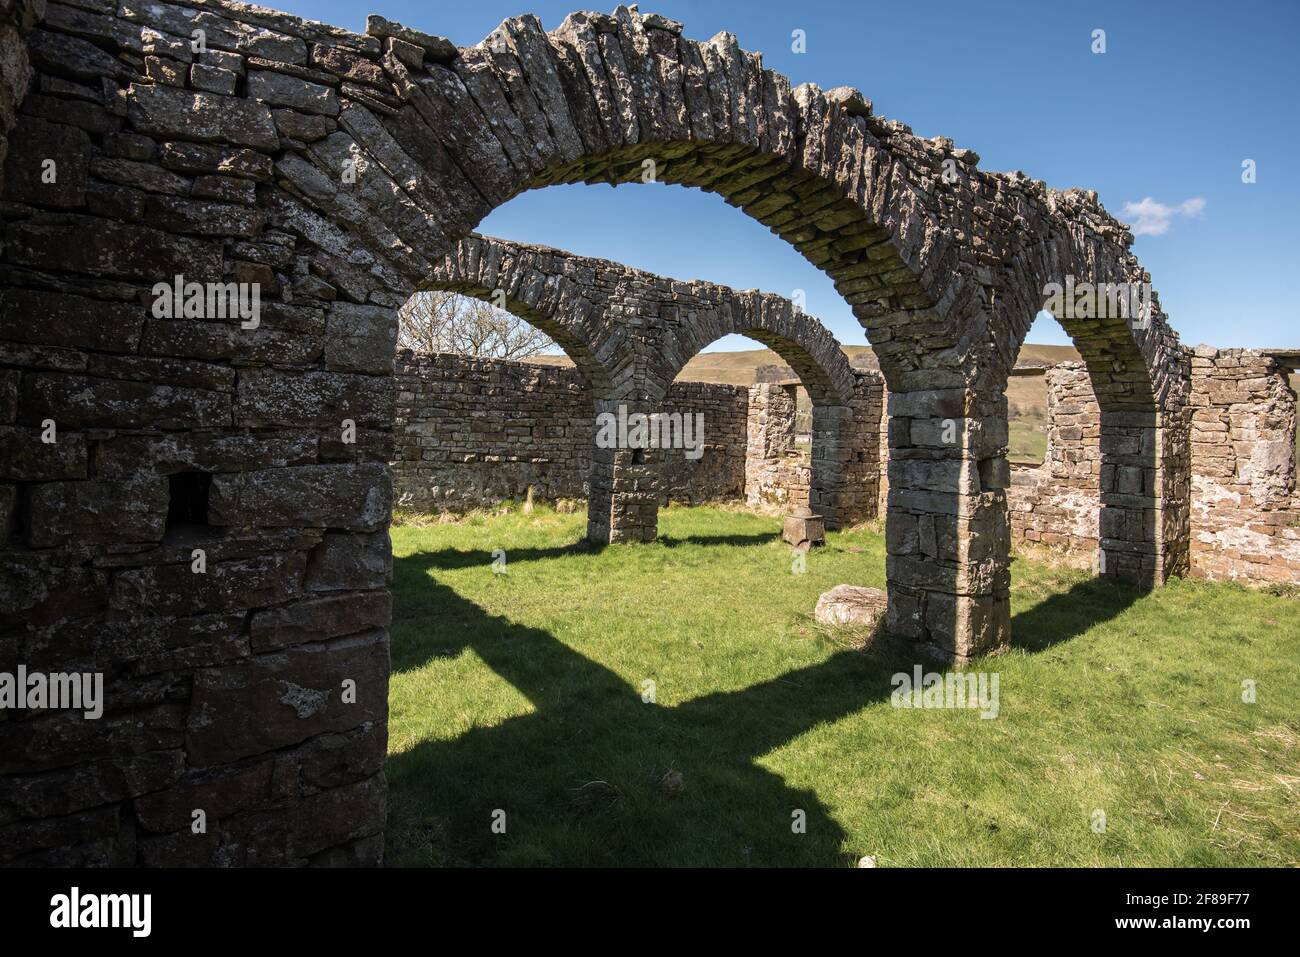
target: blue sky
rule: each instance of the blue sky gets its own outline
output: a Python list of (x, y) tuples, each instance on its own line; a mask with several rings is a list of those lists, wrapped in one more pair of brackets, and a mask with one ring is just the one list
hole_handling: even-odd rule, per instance
[[(724, 29), (736, 34), (745, 48), (764, 52), (764, 64), (800, 82), (859, 87), (883, 116), (904, 121), (922, 136), (944, 135), (979, 153), (984, 170), (1022, 170), (1054, 187), (1094, 188), (1113, 215), (1147, 228), (1134, 245), (1184, 343), (1229, 346), (1300, 346), (1300, 306), (1291, 283), (1300, 277), (1300, 182), (1295, 165), (1300, 156), (1300, 55), (1300, 0), (1084, 3), (1038, 2), (774, 2), (770, 0), (658, 1), (640, 6), (684, 22), (686, 35), (703, 40)], [(805, 289), (808, 307), (845, 343), (866, 343), (865, 335), (827, 278), (782, 241), (716, 196), (666, 185), (577, 186), (531, 191), (495, 210), (478, 228), (485, 233), (611, 259), (663, 274), (785, 294)], [(505, 17), (531, 11), (550, 29), (572, 10), (596, 6), (579, 0), (477, 0), (463, 3), (369, 0), (373, 12), (465, 45), (477, 44)], [(260, 0), (264, 4), (362, 32), (368, 9), (338, 0)], [(1066, 336), (1050, 317), (1036, 325), (1028, 341), (1064, 344)], [(1106, 53), (1090, 52), (1094, 29), (1106, 30)], [(1256, 161), (1257, 183), (1240, 181), (1244, 159)], [(805, 31), (807, 52), (791, 52), (791, 32)], [(712, 348), (748, 348), (749, 341), (730, 337)]]

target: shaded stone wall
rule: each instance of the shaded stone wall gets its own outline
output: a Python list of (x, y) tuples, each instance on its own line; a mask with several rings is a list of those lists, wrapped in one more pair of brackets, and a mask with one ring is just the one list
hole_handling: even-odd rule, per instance
[[(401, 507), (431, 510), (456, 510), (493, 505), (505, 499), (523, 500), (530, 485), (540, 500), (587, 499), (596, 424), (593, 394), (578, 370), (530, 363), (473, 358), (449, 354), (424, 355), (402, 350), (397, 357), (396, 455), (393, 465), (395, 502)], [(704, 415), (704, 450), (699, 459), (689, 460), (682, 450), (668, 450), (661, 464), (660, 505), (670, 500), (692, 503), (737, 497), (743, 488), (747, 394), (743, 387), (706, 383), (674, 382), (657, 412)]]
[(1101, 413), (1084, 364), (1063, 363), (1046, 370), (1048, 431), (1045, 458), (1039, 466), (1012, 465), (1012, 482), (1008, 495), (1013, 540), (1035, 543), (1070, 552), (1096, 554), (1099, 540), (1101, 453)]
[(1199, 577), (1266, 583), (1300, 583), (1300, 499), (1296, 491), (1296, 396), (1277, 361), (1261, 351), (1198, 346), (1192, 355), (1192, 573)]
[[(374, 87), (381, 41), (287, 18), (259, 26), (256, 8), (232, 8), (235, 20), (173, 6), (52, 5), (28, 40), (37, 76), (10, 136), (4, 190), (0, 314), (0, 512), (6, 533), (0, 553), (0, 671), (82, 672), (104, 676), (103, 715), (88, 719), (78, 709), (0, 711), (0, 863), (77, 865), (288, 865), (380, 862), (384, 821), (390, 554), (388, 534), (396, 297), (373, 296), (375, 260), (358, 247), (340, 258), (321, 248), (321, 224), (277, 193), (273, 166), (288, 145), (335, 129), (337, 85), (294, 77), (327, 63)], [(204, 309), (169, 319), (154, 311), (154, 286), (180, 275), (188, 282), (260, 283), (260, 317), (256, 329)], [(197, 25), (206, 28), (208, 52), (193, 55), (188, 36)], [(47, 157), (58, 163), (55, 182), (40, 176)], [(206, 831), (193, 833), (194, 812), (204, 812)]]
[(0, 187), (3, 187), (3, 165), (8, 149), (8, 135), (15, 122), (19, 104), (26, 95), (33, 76), (25, 35), (45, 14), (45, 0), (0, 0)]

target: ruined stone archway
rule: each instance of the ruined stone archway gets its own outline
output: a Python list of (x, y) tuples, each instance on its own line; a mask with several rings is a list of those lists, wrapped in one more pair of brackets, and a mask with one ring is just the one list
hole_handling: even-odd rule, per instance
[[(728, 34), (693, 42), (673, 20), (621, 8), (614, 15), (576, 14), (548, 35), (533, 16), (510, 19), (482, 46), (459, 50), (443, 39), (376, 20), (368, 37), (238, 2), (196, 0), (91, 11), (53, 1), (26, 44), (36, 76), (10, 135), (4, 185), (0, 515), (6, 536), (0, 584), (0, 646), (8, 657), (50, 670), (75, 665), (107, 674), (110, 704), (101, 725), (60, 713), (4, 723), (0, 763), (11, 813), (3, 855), (39, 863), (375, 863), (383, 841), (388, 599), (393, 313), (488, 212), (522, 190), (567, 182), (671, 182), (715, 192), (774, 230), (833, 279), (868, 332), (891, 392), (889, 626), (950, 660), (1002, 647), (1007, 639), (1005, 508), (999, 485), (1005, 444), (1001, 381), (1048, 281), (1063, 270), (1096, 280), (1132, 274), (1127, 234), (1087, 193), (1058, 193), (1021, 176), (981, 172), (974, 154), (876, 116), (857, 91), (791, 87)], [(154, 288), (180, 275), (189, 283), (254, 285), (264, 295), (257, 323), (247, 326), (228, 315), (158, 316)], [(1158, 399), (1161, 348), (1173, 349), (1161, 317), (1150, 332), (1116, 344), (1117, 376), (1148, 375)], [(194, 807), (209, 809), (210, 832), (193, 841), (187, 827)], [(336, 693), (339, 674), (354, 682), (355, 704)], [(59, 158), (57, 181), (41, 178), (42, 160)], [(202, 27), (207, 48), (196, 55), (189, 38)], [(1176, 485), (1168, 468), (1156, 488)]]
[[(738, 291), (702, 281), (670, 279), (600, 259), (482, 236), (472, 236), (460, 242), (434, 269), (426, 285), (500, 303), (557, 339), (593, 387), (597, 412), (625, 409), (650, 413), (659, 411), (670, 386), (691, 357), (726, 334), (746, 335), (771, 347), (796, 370), (814, 402), (813, 482), (809, 499), (833, 528), (875, 513), (876, 503), (866, 487), (874, 489), (878, 460), (859, 449), (853, 439), (855, 407), (861, 420), (855, 428), (878, 430), (879, 414), (871, 383), (860, 381), (835, 338), (815, 318), (799, 313), (787, 299), (754, 291)], [(657, 504), (662, 496), (663, 453), (651, 449), (636, 459), (630, 452), (593, 447), (587, 538), (594, 542), (650, 540), (655, 536)]]

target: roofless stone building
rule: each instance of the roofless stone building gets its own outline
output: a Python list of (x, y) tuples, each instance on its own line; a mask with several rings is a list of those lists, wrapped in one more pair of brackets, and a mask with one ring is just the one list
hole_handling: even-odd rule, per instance
[[(105, 713), (3, 714), (0, 730), (0, 860), (71, 864), (373, 864), (382, 854), (387, 689), (395, 309), (435, 281), (474, 289), (496, 282), (535, 319), (560, 288), (532, 286), (528, 253), (511, 253), (490, 278), (476, 224), (520, 191), (562, 183), (671, 182), (710, 191), (765, 224), (831, 277), (864, 326), (888, 389), (888, 627), (934, 654), (958, 662), (1009, 641), (1009, 549), (1006, 380), (1050, 282), (1143, 283), (1128, 231), (1083, 190), (1056, 191), (1023, 175), (981, 171), (976, 154), (878, 116), (857, 90), (792, 86), (726, 33), (698, 42), (667, 18), (621, 7), (612, 14), (574, 13), (549, 34), (532, 15), (513, 18), (472, 49), (374, 17), (365, 36), (234, 1), (0, 0), (0, 114), (5, 130), (0, 322), (0, 659), (36, 670), (103, 672)], [(1189, 358), (1154, 300), (1145, 320), (1061, 318), (1083, 357), (1099, 408), (1099, 539), (1105, 575), (1150, 586), (1189, 569)], [(654, 403), (677, 366), (718, 335), (739, 330), (817, 361), (794, 366), (825, 410), (849, 409), (852, 390), (825, 337), (801, 341), (779, 301), (753, 295), (748, 314), (681, 316), (631, 343), (620, 363), (602, 340), (630, 335), (603, 316), (555, 318), (556, 336), (611, 400)], [(177, 278), (260, 290), (258, 316), (159, 313), (155, 288)], [(593, 497), (609, 496), (608, 529), (619, 525), (620, 478), (645, 465), (609, 457)], [(193, 810), (205, 810), (207, 832), (191, 832)]]

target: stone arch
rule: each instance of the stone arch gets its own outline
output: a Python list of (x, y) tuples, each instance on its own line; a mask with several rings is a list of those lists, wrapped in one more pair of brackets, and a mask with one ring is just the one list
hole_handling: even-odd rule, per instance
[(728, 335), (742, 335), (766, 345), (791, 367), (809, 394), (813, 405), (809, 504), (832, 529), (860, 520), (877, 509), (878, 438), (879, 408), (870, 399), (871, 382), (862, 379), (851, 366), (838, 341), (821, 322), (797, 309), (789, 299), (752, 290), (739, 291), (697, 281), (680, 284), (716, 308), (682, 313), (667, 327), (662, 354), (666, 377), (676, 378), (689, 360), (712, 343)]
[(615, 398), (631, 373), (631, 360), (624, 354), (622, 329), (605, 321), (596, 291), (569, 270), (576, 258), (560, 251), (473, 235), (464, 239), (437, 265), (423, 287), (455, 292), (501, 306), (544, 332), (563, 349), (600, 399)]
[[(279, 204), (306, 203), (390, 262), (397, 282), (418, 283), (434, 261), (495, 207), (523, 190), (561, 183), (662, 181), (712, 191), (775, 231), (830, 276), (867, 331), (892, 394), (889, 522), (898, 525), (888, 563), (891, 627), (948, 659), (1003, 647), (1009, 638), (1009, 534), (1005, 500), (1005, 405), (1000, 400), (1016, 306), (1039, 298), (1034, 262), (1077, 247), (1094, 251), (1094, 262), (1124, 255), (1126, 233), (1089, 195), (1057, 193), (1023, 176), (981, 172), (976, 155), (941, 138), (922, 140), (902, 124), (877, 117), (857, 90), (791, 86), (724, 32), (704, 43), (686, 39), (676, 22), (620, 7), (613, 15), (574, 14), (548, 35), (534, 16), (508, 19), (483, 45), (457, 50), (428, 43), (412, 51), (397, 31), (387, 30), (379, 63), (393, 95), (385, 110), (366, 95), (338, 96), (338, 130), (288, 150), (276, 165)], [(336, 185), (339, 170), (357, 170), (355, 186)], [(948, 422), (960, 423), (957, 442), (946, 440)]]
[[(847, 482), (865, 483), (872, 465), (855, 445), (853, 412), (864, 386), (832, 334), (817, 319), (800, 313), (789, 300), (755, 291), (738, 291), (707, 282), (668, 279), (620, 264), (549, 248), (476, 235), (463, 240), (436, 267), (425, 285), (499, 302), (557, 339), (592, 384), (598, 411), (657, 411), (670, 386), (690, 358), (715, 340), (730, 334), (745, 334), (773, 348), (799, 375), (814, 400), (813, 484), (810, 504), (824, 512), (830, 526), (857, 519), (875, 507), (865, 489), (844, 490)], [(617, 474), (637, 474), (637, 494), (607, 490), (606, 450), (595, 449), (588, 537), (595, 542), (652, 539), (656, 520), (649, 498), (654, 491), (654, 470), (663, 466), (659, 454), (649, 453), (638, 462), (620, 462)], [(623, 503), (612, 518), (605, 515), (620, 499)], [(858, 427), (875, 429), (865, 420)]]
[[(1028, 286), (1039, 290), (1039, 299), (1009, 305), (1008, 338), (1014, 360), (1039, 309), (1048, 310), (1067, 333), (1083, 360), (1101, 415), (1100, 528), (1098, 570), (1103, 577), (1149, 587), (1190, 571), (1190, 360), (1137, 258), (1128, 250), (1133, 237), (1126, 227), (1117, 226), (1120, 244), (1103, 243), (1089, 235), (1060, 232), (1031, 250)], [(1095, 202), (1095, 195), (1074, 190), (1061, 195), (1060, 202)], [(1116, 300), (1132, 291), (1134, 310)], [(1071, 285), (1078, 298), (1069, 296)]]

